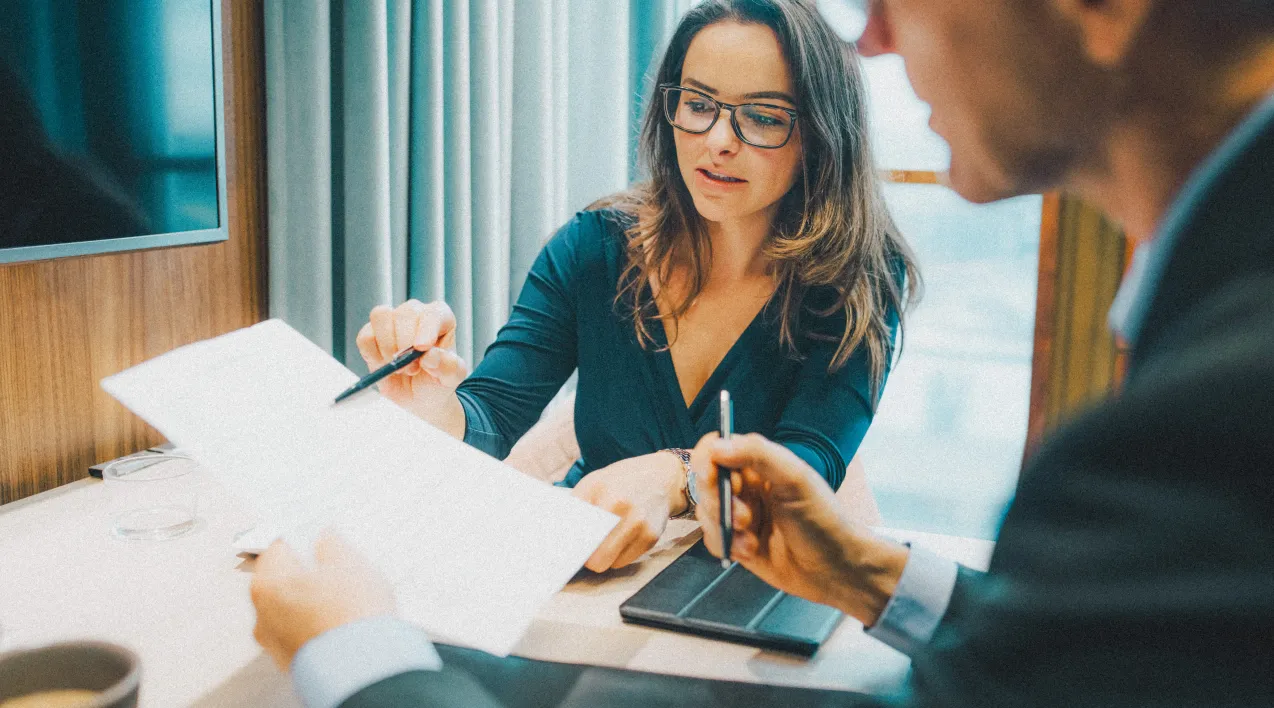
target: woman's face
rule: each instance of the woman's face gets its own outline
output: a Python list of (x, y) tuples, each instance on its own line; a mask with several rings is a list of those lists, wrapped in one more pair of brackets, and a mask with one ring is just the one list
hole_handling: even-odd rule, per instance
[[(774, 149), (759, 148), (741, 141), (732, 128), (729, 110), (725, 108), (709, 132), (695, 135), (678, 129), (673, 131), (680, 172), (702, 218), (717, 223), (747, 220), (758, 215), (772, 220), (780, 199), (791, 189), (797, 178), (802, 151), (799, 120), (787, 145)], [(764, 25), (725, 21), (705, 27), (691, 40), (682, 69), (681, 86), (695, 89), (728, 104), (759, 103), (797, 109), (791, 75), (774, 31)]]

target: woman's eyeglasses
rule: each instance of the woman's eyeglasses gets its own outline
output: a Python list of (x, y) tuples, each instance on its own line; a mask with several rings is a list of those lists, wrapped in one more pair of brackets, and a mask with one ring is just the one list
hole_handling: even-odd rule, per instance
[(676, 128), (691, 134), (702, 134), (710, 131), (719, 118), (722, 109), (730, 109), (730, 122), (736, 135), (745, 143), (759, 148), (774, 149), (785, 146), (792, 135), (798, 113), (794, 110), (769, 104), (753, 103), (735, 105), (723, 103), (700, 91), (671, 84), (664, 84), (659, 87), (663, 99), (665, 118)]

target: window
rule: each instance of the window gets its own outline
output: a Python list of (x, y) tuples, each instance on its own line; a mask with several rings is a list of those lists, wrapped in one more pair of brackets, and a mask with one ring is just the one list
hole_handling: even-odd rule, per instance
[(946, 169), (950, 159), (946, 144), (927, 128), (928, 108), (912, 94), (898, 57), (866, 60), (874, 144), (879, 165), (889, 171), (885, 196), (900, 230), (915, 250), (925, 282), (924, 299), (908, 318), (902, 354), (889, 378), (879, 410), (860, 452), (887, 526), (993, 539), (1015, 485), (1027, 433), (1042, 197), (1025, 197), (985, 206), (972, 205), (935, 183), (935, 171)]

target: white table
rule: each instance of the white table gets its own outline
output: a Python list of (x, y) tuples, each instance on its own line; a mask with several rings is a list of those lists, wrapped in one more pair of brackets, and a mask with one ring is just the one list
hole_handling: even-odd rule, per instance
[[(123, 541), (110, 535), (101, 482), (86, 479), (0, 508), (0, 650), (75, 638), (101, 638), (131, 647), (141, 655), (143, 666), (142, 706), (296, 706), (290, 686), (251, 638), (254, 615), (248, 596), (252, 562), (236, 555), (230, 546), (235, 535), (254, 522), (213, 479), (202, 480), (200, 524), (190, 535), (166, 542)], [(514, 653), (531, 658), (718, 679), (881, 693), (896, 689), (910, 666), (906, 657), (864, 635), (858, 622), (846, 618), (816, 656), (810, 660), (692, 636), (623, 624), (617, 606), (699, 538), (694, 522), (674, 521), (654, 552), (639, 564), (600, 576), (585, 574), (571, 583), (546, 606)], [(992, 542), (912, 532), (884, 531), (888, 535), (922, 545), (975, 568), (985, 568), (993, 546)]]

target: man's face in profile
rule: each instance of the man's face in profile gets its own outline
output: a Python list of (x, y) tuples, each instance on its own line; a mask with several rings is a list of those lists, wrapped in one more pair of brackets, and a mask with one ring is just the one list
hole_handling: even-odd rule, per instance
[(1112, 81), (1085, 59), (1078, 32), (1055, 10), (1055, 0), (868, 0), (868, 22), (857, 47), (864, 56), (892, 53), (900, 54), (917, 95), (932, 107), (931, 125), (952, 148), (951, 186), (968, 200), (982, 202), (1046, 190), (1062, 183), (1097, 149), (1106, 113), (1114, 103), (1109, 93)]

